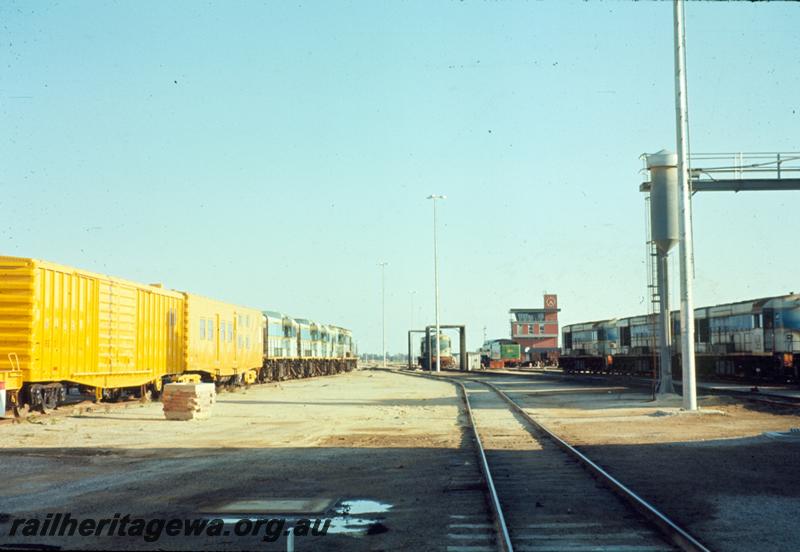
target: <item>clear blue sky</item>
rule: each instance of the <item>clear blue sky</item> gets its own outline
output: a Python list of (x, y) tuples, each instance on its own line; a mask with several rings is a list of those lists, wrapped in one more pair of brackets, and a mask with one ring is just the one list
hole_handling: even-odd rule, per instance
[[(564, 323), (645, 312), (645, 214), (638, 155), (675, 146), (671, 3), (455, 2), (5, 2), (0, 11), (0, 253), (36, 257), (352, 327), (363, 351), (380, 351), (380, 260), (386, 260), (389, 351), (402, 352), (415, 298), (415, 324), (433, 320), (432, 218), (430, 192), (448, 194), (439, 212), (442, 322), (467, 323), (470, 348), (479, 346), (485, 325), (490, 338), (508, 336), (508, 308), (540, 305), (543, 290), (558, 293)], [(770, 3), (691, 3), (686, 6), (691, 140), (693, 151), (800, 151), (800, 4)], [(695, 200), (697, 305), (799, 291), (796, 238), (800, 233), (798, 193), (699, 195)]]

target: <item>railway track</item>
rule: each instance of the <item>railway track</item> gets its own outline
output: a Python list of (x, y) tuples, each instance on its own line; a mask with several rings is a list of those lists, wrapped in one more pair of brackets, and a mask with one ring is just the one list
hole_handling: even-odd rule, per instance
[[(611, 384), (635, 389), (652, 391), (653, 379), (632, 376), (601, 374), (590, 374), (576, 373), (519, 371), (519, 373), (501, 372), (476, 372), (473, 376), (482, 377), (491, 377), (528, 378), (533, 376), (564, 381), (586, 383), (593, 385), (600, 383), (606, 385)], [(761, 389), (757, 390), (730, 389), (721, 386), (725, 383), (721, 381), (719, 386), (715, 386), (713, 382), (698, 382), (697, 392), (699, 396), (728, 396), (747, 401), (782, 407), (800, 407), (800, 398), (776, 393)], [(676, 393), (681, 394), (682, 384), (679, 380), (673, 382)], [(754, 388), (758, 389), (757, 385), (753, 383)]]
[[(559, 438), (531, 417), (498, 387), (479, 380), (426, 376), (448, 380), (459, 387), (474, 438), (492, 517), (491, 524), (474, 519), (454, 519), (450, 526), (448, 552), (478, 552), (498, 550), (525, 552), (598, 552), (602, 551), (649, 552), (672, 550), (707, 551), (702, 544), (578, 451)], [(487, 540), (487, 534), (493, 527), (495, 539)]]

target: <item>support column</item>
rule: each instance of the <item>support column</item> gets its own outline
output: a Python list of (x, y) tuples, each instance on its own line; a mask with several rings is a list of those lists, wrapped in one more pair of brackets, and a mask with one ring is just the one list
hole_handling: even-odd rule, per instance
[(412, 367), (412, 330), (409, 330), (408, 335), (408, 369), (410, 370), (414, 369)]
[(668, 276), (668, 255), (659, 250), (657, 254), (657, 270), (658, 290), (660, 302), (659, 327), (659, 383), (656, 391), (659, 396), (665, 396), (674, 393), (672, 378), (671, 364), (672, 342)]
[(468, 368), (468, 363), (466, 347), (466, 334), (465, 327), (461, 326), (459, 329), (460, 339), (460, 369), (462, 372), (466, 372)]
[(426, 326), (425, 339), (426, 339), (425, 344), (427, 352), (428, 364), (428, 370), (433, 372), (432, 361), (432, 353), (430, 343), (430, 326)]

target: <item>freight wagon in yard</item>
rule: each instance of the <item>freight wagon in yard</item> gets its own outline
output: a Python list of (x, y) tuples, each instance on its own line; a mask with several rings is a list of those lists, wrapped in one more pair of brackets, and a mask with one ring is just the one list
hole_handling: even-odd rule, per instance
[[(70, 388), (93, 392), (95, 399), (117, 400), (126, 395), (159, 394), (164, 383), (175, 381), (203, 381), (229, 385), (251, 384), (260, 381), (329, 374), (354, 369), (356, 362), (350, 331), (336, 327), (336, 344), (323, 359), (311, 349), (303, 352), (297, 322), (281, 320), (281, 325), (289, 329), (281, 346), (268, 350), (267, 319), (260, 310), (234, 305), (184, 292), (164, 289), (158, 285), (142, 284), (35, 259), (0, 256), (0, 392), (5, 392), (8, 405), (15, 408), (25, 404), (45, 411), (64, 401)], [(307, 328), (320, 328), (316, 322), (305, 321)], [(293, 358), (283, 358), (283, 350)]]
[(196, 373), (208, 379), (221, 383), (250, 384), (255, 383), (258, 379), (264, 356), (263, 337), (264, 318), (260, 310), (241, 307), (185, 292), (187, 326), (186, 361), (186, 368), (188, 372)]
[(177, 375), (184, 371), (185, 297), (180, 293), (33, 259), (0, 257), (0, 380), (5, 381), (9, 404), (29, 403), (32, 407), (52, 408), (65, 397), (66, 383), (93, 388), (97, 398), (115, 398), (121, 389), (146, 386), (158, 391), (165, 376)]

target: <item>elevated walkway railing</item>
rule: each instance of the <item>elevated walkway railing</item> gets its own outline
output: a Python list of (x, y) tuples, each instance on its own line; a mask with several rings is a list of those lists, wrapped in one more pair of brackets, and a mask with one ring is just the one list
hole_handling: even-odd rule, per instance
[(699, 153), (690, 155), (691, 174), (693, 180), (716, 180), (769, 179), (795, 178), (800, 174), (800, 152), (737, 152), (735, 153)]
[[(736, 152), (734, 153), (699, 153), (690, 155), (691, 193), (705, 191), (781, 191), (800, 190), (800, 152)], [(650, 182), (643, 182), (639, 188), (641, 192), (650, 192)], [(645, 166), (641, 173), (650, 175), (646, 168), (646, 156), (642, 155)]]

